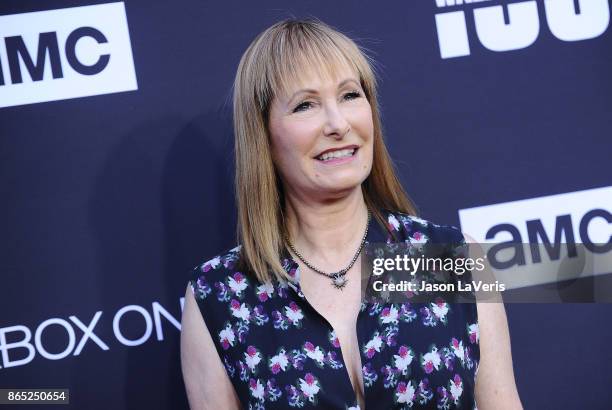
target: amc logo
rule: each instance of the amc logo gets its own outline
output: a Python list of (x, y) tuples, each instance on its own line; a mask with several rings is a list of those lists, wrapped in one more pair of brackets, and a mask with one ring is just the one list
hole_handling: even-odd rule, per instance
[[(577, 263), (581, 260), (590, 260), (588, 270), (572, 272), (577, 276), (604, 274), (612, 273), (612, 186), (483, 206), (458, 210), (462, 230), (482, 244), (486, 244), (488, 261), (499, 276), (503, 270), (507, 270), (506, 282), (511, 288), (551, 282), (559, 279), (555, 275), (563, 263)], [(521, 246), (534, 244), (538, 246)]]
[[(536, 0), (513, 2), (504, 6), (496, 5), (476, 8), (472, 10), (476, 35), (480, 43), (490, 51), (503, 52), (525, 48), (533, 44), (538, 37), (540, 29), (540, 12)], [(543, 0), (543, 10), (550, 32), (560, 40), (570, 42), (590, 39), (600, 36), (608, 29), (610, 14), (608, 0)], [(436, 25), (441, 57), (445, 59), (470, 55), (470, 45), (464, 10), (459, 10), (435, 14)], [(490, 0), (436, 0), (437, 8), (443, 8), (465, 4), (485, 2)]]
[[(20, 61), (24, 63), (32, 81), (42, 81), (46, 62), (50, 64), (53, 79), (63, 78), (63, 71), (56, 32), (39, 33), (36, 55), (36, 61), (33, 60), (25, 44), (22, 36), (11, 36), (4, 39), (11, 80), (12, 84), (23, 83)], [(77, 42), (83, 38), (88, 37), (100, 44), (109, 42), (103, 33), (92, 27), (82, 27), (72, 31), (68, 36), (64, 48), (66, 60), (72, 69), (81, 75), (95, 75), (107, 68), (110, 58), (110, 54), (101, 54), (94, 64), (85, 64), (80, 61), (76, 53)], [(5, 85), (4, 76), (0, 66), (0, 85)]]
[(5, 107), (33, 103), (135, 90), (137, 86), (124, 3), (110, 3), (99, 5), (0, 16), (0, 107)]

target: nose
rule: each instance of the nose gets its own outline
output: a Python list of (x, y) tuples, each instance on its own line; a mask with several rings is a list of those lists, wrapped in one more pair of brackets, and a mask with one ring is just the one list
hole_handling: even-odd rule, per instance
[(340, 109), (340, 108), (336, 102), (331, 103), (326, 105), (325, 109), (325, 113), (326, 117), (324, 128), (324, 134), (327, 136), (333, 137), (337, 139), (343, 139), (350, 129), (350, 124), (345, 115)]

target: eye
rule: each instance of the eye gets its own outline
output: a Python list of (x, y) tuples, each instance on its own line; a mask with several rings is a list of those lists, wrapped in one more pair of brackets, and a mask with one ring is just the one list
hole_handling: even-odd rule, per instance
[[(345, 94), (344, 97), (345, 99), (352, 100), (361, 97), (361, 93), (358, 91), (354, 90)], [(348, 97), (350, 98), (347, 98)]]
[(296, 106), (293, 111), (294, 113), (304, 111), (304, 108), (310, 108), (311, 104), (311, 102), (307, 101), (305, 101)]

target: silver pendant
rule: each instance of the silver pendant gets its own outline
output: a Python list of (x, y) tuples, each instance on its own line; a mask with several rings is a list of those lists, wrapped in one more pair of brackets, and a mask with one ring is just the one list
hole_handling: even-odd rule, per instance
[(342, 290), (347, 283), (348, 280), (346, 279), (344, 275), (334, 274), (334, 276), (332, 279), (333, 285), (338, 289)]

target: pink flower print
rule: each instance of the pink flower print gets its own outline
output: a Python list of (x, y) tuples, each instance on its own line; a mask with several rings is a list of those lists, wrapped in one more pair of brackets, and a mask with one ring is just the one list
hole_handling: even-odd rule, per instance
[(256, 380), (252, 378), (249, 381), (249, 389), (252, 396), (256, 399), (260, 401), (264, 401), (265, 397), (265, 390), (264, 386), (261, 381), (261, 380), (258, 379)]
[(471, 344), (479, 343), (479, 327), (478, 323), (474, 323), (476, 324), (469, 324), (468, 327), (468, 333), (470, 341)]
[(461, 394), (462, 396), (463, 388), (463, 384), (461, 378), (458, 374), (455, 374), (454, 378), (449, 383), (449, 389), (450, 395), (452, 399), (455, 404), (458, 404)]
[(310, 373), (306, 373), (306, 374), (302, 380), (300, 377), (299, 382), (300, 389), (303, 394), (309, 401), (314, 403), (315, 397), (318, 393), (320, 389), (320, 385), (317, 379)]
[(251, 371), (255, 373), (257, 365), (261, 362), (262, 358), (260, 353), (255, 347), (250, 345), (244, 354), (244, 359), (246, 364)]
[(391, 230), (395, 231), (399, 231), (400, 224), (399, 222), (393, 214), (389, 214), (388, 219), (388, 223)]
[(235, 294), (239, 297), (241, 297), (242, 291), (246, 289), (248, 286), (246, 279), (241, 272), (235, 272), (232, 276), (228, 278), (228, 285), (231, 290)]
[(398, 323), (399, 314), (399, 310), (398, 309), (395, 305), (391, 305), (390, 307), (385, 307), (381, 313), (380, 318), (381, 323), (383, 324), (387, 324), (391, 323), (396, 324)]
[(201, 270), (204, 272), (208, 272), (212, 269), (216, 269), (219, 265), (221, 261), (219, 256), (217, 256), (212, 259), (208, 261), (202, 265)]
[(272, 357), (269, 362), (269, 367), (273, 374), (278, 374), (281, 370), (284, 371), (287, 369), (289, 363), (289, 359), (284, 348), (281, 348), (278, 354)]
[(329, 340), (333, 347), (334, 346), (336, 348), (340, 348), (340, 343), (335, 331), (336, 330), (333, 330), (329, 332)]
[(395, 399), (396, 403), (406, 404), (410, 407), (412, 407), (416, 394), (415, 395), (416, 390), (412, 380), (408, 383), (402, 381), (398, 383), (395, 393)]
[(416, 245), (417, 249), (418, 249), (422, 248), (422, 245), (426, 243), (428, 241), (428, 237), (423, 233), (419, 231), (415, 231), (412, 235), (413, 236), (409, 236), (409, 240), (411, 244)]
[(230, 309), (232, 316), (245, 321), (249, 321), (251, 314), (250, 310), (245, 303), (241, 303), (233, 298), (230, 303)]
[(257, 296), (261, 302), (264, 302), (271, 298), (274, 292), (274, 286), (270, 283), (264, 283), (256, 288), (256, 292)]
[(436, 346), (432, 346), (429, 352), (423, 355), (421, 359), (421, 364), (426, 373), (428, 374), (432, 373), (434, 369), (438, 371), (442, 360), (440, 355)]
[(302, 312), (298, 305), (294, 302), (292, 302), (289, 304), (290, 305), (285, 307), (285, 315), (290, 322), (295, 326), (300, 326), (302, 318), (304, 317)]
[(451, 347), (455, 356), (460, 359), (461, 363), (463, 364), (465, 360), (463, 341), (460, 341), (455, 338), (452, 338), (451, 343)]
[(225, 328), (220, 331), (219, 335), (220, 341), (224, 350), (227, 350), (230, 346), (234, 346), (235, 339), (236, 337), (234, 332), (230, 324), (226, 324)]
[(452, 338), (451, 343), (451, 347), (455, 350), (459, 348), (460, 343), (456, 338)]
[(375, 353), (380, 352), (383, 345), (383, 340), (381, 336), (380, 336), (378, 332), (376, 332), (371, 340), (367, 342), (363, 349), (364, 352), (369, 359), (373, 357)]
[(443, 323), (446, 324), (447, 320), (447, 318), (446, 317), (449, 311), (449, 307), (448, 303), (438, 299), (435, 303), (431, 303), (430, 306), (431, 306), (431, 310), (436, 318)]
[(394, 355), (394, 365), (403, 375), (407, 375), (409, 367), (414, 357), (412, 350), (408, 347), (404, 345), (400, 346), (400, 347), (397, 355)]
[(307, 341), (304, 345), (304, 350), (307, 357), (316, 361), (318, 366), (322, 367), (324, 364), (325, 356), (325, 352), (318, 346), (314, 346), (311, 342)]

